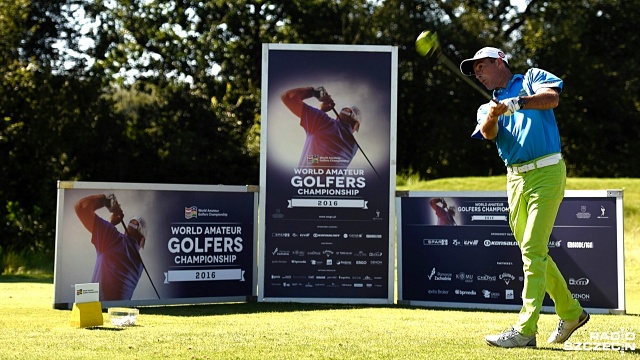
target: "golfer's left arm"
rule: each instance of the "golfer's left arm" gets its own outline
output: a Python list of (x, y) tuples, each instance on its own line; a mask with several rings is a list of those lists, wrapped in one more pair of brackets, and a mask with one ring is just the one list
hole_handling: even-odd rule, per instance
[(534, 95), (528, 96), (521, 96), (524, 100), (525, 104), (521, 109), (528, 110), (545, 110), (552, 109), (556, 108), (559, 104), (559, 93), (558, 88), (542, 88), (537, 91)]

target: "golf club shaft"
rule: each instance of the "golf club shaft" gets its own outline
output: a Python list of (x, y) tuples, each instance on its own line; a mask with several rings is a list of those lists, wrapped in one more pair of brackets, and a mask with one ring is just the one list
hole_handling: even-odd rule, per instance
[[(358, 148), (365, 158), (375, 173), (382, 182), (382, 178), (377, 171), (357, 141), (353, 135), (354, 134), (350, 134)], [(340, 121), (340, 117), (338, 112), (335, 109), (335, 107), (331, 107), (336, 116), (338, 121)]]
[(481, 94), (488, 100), (496, 101), (488, 93), (469, 77), (461, 73), (456, 65), (440, 50), (438, 53), (438, 59), (453, 73), (457, 75), (468, 84)]
[[(148, 272), (144, 263), (138, 250), (136, 249), (137, 252), (139, 257), (140, 257), (140, 261), (147, 276), (159, 300), (160, 299), (161, 299), (159, 294), (150, 276), (149, 272)], [(124, 228), (125, 234), (128, 238), (129, 237), (128, 230), (127, 232), (127, 227), (122, 219), (121, 218), (121, 223)]]

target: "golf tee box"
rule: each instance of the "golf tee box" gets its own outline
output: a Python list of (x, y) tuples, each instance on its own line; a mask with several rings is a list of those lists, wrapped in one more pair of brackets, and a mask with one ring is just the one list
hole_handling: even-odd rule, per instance
[(103, 317), (101, 304), (99, 300), (99, 283), (88, 283), (86, 284), (75, 284), (75, 300), (71, 316), (71, 326), (80, 328), (103, 325)]
[(72, 327), (82, 328), (96, 326), (103, 326), (103, 317), (102, 310), (100, 302), (88, 302), (86, 303), (74, 304), (72, 311), (71, 322)]

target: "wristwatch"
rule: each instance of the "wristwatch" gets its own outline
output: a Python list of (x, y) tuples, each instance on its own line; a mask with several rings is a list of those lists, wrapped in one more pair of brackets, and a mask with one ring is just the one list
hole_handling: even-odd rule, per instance
[(526, 103), (525, 99), (522, 97), (518, 97), (517, 100), (518, 104), (520, 109), (523, 109)]

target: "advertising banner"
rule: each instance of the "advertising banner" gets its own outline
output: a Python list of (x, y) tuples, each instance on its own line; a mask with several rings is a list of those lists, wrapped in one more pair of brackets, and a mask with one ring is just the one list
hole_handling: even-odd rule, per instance
[[(520, 309), (523, 275), (521, 255), (508, 223), (508, 204), (505, 192), (406, 192), (397, 198), (399, 239), (399, 300), (404, 303), (429, 306), (486, 308), (497, 309)], [(549, 254), (559, 267), (574, 297), (586, 308), (594, 312), (624, 312), (624, 280), (622, 191), (566, 191), (548, 244)], [(553, 304), (547, 294), (544, 311), (553, 311)]]
[(81, 283), (99, 283), (100, 300), (104, 306), (120, 306), (237, 301), (246, 301), (257, 294), (256, 240), (257, 224), (257, 187), (232, 186), (176, 185), (70, 182), (59, 182), (54, 283), (54, 308), (70, 308), (74, 300), (74, 285)]
[(263, 55), (260, 217), (261, 257), (259, 272), (259, 300), (270, 301), (393, 303), (395, 160), (395, 140), (397, 72), (397, 48), (386, 46), (307, 45), (291, 44), (263, 44)]

